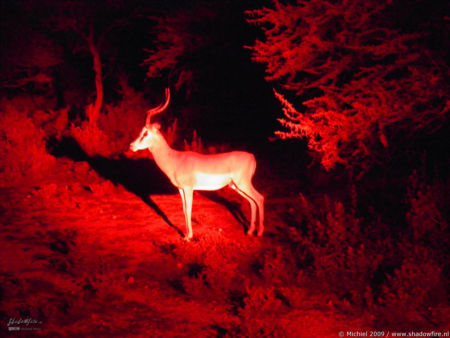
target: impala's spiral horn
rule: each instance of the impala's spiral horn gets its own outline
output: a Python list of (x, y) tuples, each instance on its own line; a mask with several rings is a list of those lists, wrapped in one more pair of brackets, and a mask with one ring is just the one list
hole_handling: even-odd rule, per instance
[(165, 90), (165, 102), (156, 107), (151, 109), (147, 111), (146, 126), (146, 127), (150, 127), (151, 123), (151, 117), (157, 114), (162, 112), (166, 109), (169, 104), (170, 100), (170, 90), (171, 89), (167, 88)]

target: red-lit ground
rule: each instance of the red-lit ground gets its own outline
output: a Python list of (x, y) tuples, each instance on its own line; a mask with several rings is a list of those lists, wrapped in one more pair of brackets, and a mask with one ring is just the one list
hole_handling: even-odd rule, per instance
[(245, 236), (241, 216), (249, 217), (249, 207), (230, 189), (208, 197), (197, 192), (194, 197), (193, 220), (194, 240), (186, 243), (180, 235), (185, 229), (179, 194), (151, 195), (153, 207), (125, 189), (102, 178), (85, 162), (73, 162), (67, 159), (59, 159), (52, 175), (43, 180), (13, 188), (3, 188), (1, 192), (1, 245), (2, 331), (10, 318), (30, 318), (40, 321), (28, 327), (38, 328), (43, 336), (140, 336), (168, 337), (173, 336), (268, 336), (282, 332), (292, 337), (335, 337), (339, 331), (367, 327), (365, 320), (336, 307), (331, 294), (325, 289), (302, 282), (302, 271), (294, 266), (280, 231), (287, 226), (281, 217), (291, 203), (288, 199), (275, 196), (267, 197), (267, 230), (263, 238)]

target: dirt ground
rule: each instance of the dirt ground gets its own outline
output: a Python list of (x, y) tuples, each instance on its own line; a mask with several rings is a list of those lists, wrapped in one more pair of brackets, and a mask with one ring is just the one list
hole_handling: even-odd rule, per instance
[[(287, 228), (283, 215), (290, 204), (289, 197), (266, 196), (266, 232), (262, 238), (244, 235), (250, 212), (248, 204), (230, 189), (208, 194), (196, 192), (194, 197), (193, 220), (194, 239), (188, 242), (183, 239), (185, 228), (180, 196), (170, 187), (166, 193), (152, 194), (143, 198), (99, 176), (86, 161), (76, 162), (63, 158), (58, 160), (52, 174), (39, 181), (24, 182), (20, 187), (1, 188), (1, 217), (1, 302), (2, 332), (11, 335), (74, 336), (185, 337), (246, 336), (336, 337), (341, 330), (367, 327), (363, 319), (337, 308), (327, 291), (303, 282), (301, 269), (292, 266), (283, 243), (283, 232)], [(28, 323), (16, 323), (21, 332), (7, 331), (14, 321), (27, 319)]]

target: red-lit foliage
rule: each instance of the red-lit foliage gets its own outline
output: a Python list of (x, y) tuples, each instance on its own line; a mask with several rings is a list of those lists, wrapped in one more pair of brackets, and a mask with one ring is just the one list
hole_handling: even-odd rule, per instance
[(334, 2), (320, 0), (288, 2), (274, 0), (274, 8), (263, 8), (247, 12), (249, 22), (261, 27), (266, 38), (259, 40), (251, 47), (254, 60), (266, 64), (266, 80), (278, 83), (283, 89), (295, 91), (295, 106), (281, 94), (274, 92), (282, 104), (285, 117), (278, 120), (286, 129), (276, 133), (282, 138), (306, 138), (309, 147), (320, 155), (320, 161), (327, 170), (342, 162), (346, 167), (366, 169), (381, 157), (399, 133), (404, 137), (411, 137), (418, 133), (433, 133), (449, 114), (449, 69), (423, 42), (426, 32), (416, 33), (404, 32), (393, 23), (392, 17), (399, 7), (394, 7), (390, 0), (350, 1), (342, 0)]
[[(144, 98), (142, 94), (137, 92), (130, 87), (126, 79), (121, 79), (120, 83), (120, 88), (121, 99), (115, 103), (108, 103), (104, 105), (103, 110), (99, 115), (96, 123), (91, 120), (83, 121), (80, 126), (76, 126), (72, 125), (70, 129), (71, 134), (87, 154), (92, 155), (100, 155), (108, 157), (117, 155), (127, 151), (130, 139), (134, 138), (144, 118), (143, 112), (148, 109), (149, 104)], [(86, 109), (91, 109), (90, 105)]]
[(23, 96), (10, 100), (2, 99), (0, 103), (0, 147), (1, 151), (0, 162), (0, 185), (5, 186), (11, 186), (44, 177), (48, 174), (48, 170), (55, 164), (55, 158), (49, 154), (46, 148), (47, 141), (51, 138), (57, 139), (61, 136), (68, 124), (68, 109), (55, 110), (39, 107), (39, 97), (29, 98)]
[[(390, 249), (389, 239), (382, 240), (379, 235), (373, 233), (373, 225), (365, 224), (364, 220), (355, 216), (354, 212), (346, 210), (342, 202), (338, 201), (330, 201), (327, 195), (321, 200), (310, 202), (301, 193), (296, 208), (298, 214), (297, 225), (289, 228), (289, 237), (297, 244), (296, 249), (298, 256), (306, 260), (311, 264), (308, 269), (323, 283), (336, 294), (346, 307), (351, 304), (359, 306), (369, 306), (373, 311), (374, 291), (370, 285), (372, 277), (382, 263), (385, 255)], [(377, 224), (380, 230), (386, 228), (381, 224)]]
[(445, 215), (440, 211), (446, 209), (445, 201), (447, 200), (449, 191), (446, 188), (446, 182), (438, 183), (437, 182), (430, 186), (422, 182), (419, 174), (414, 170), (410, 176), (408, 181), (407, 196), (407, 201), (411, 206), (406, 216), (408, 223), (411, 225), (410, 234), (415, 241), (431, 244), (435, 247), (448, 247), (449, 237), (444, 234), (448, 231), (448, 221)]
[[(332, 291), (336, 298), (331, 299), (340, 307), (353, 311), (357, 308), (374, 316), (374, 327), (395, 327), (399, 325), (408, 326), (415, 322), (419, 328), (428, 321), (445, 322), (447, 303), (441, 295), (446, 293), (447, 276), (445, 276), (446, 254), (443, 248), (448, 246), (448, 237), (444, 234), (449, 224), (444, 218), (446, 194), (440, 189), (422, 184), (417, 185), (418, 177), (415, 173), (409, 180), (411, 187), (407, 201), (411, 205), (406, 217), (408, 228), (399, 238), (393, 224), (384, 224), (378, 219), (366, 219), (356, 216), (354, 211), (346, 209), (341, 202), (329, 200), (327, 195), (323, 198), (311, 200), (300, 194), (292, 214), (291, 225), (286, 234), (293, 245), (296, 257), (306, 268), (300, 273), (303, 278), (309, 273), (325, 288)], [(421, 222), (426, 217), (429, 221)]]
[[(444, 248), (449, 247), (448, 228), (448, 221), (446, 217), (446, 201), (448, 201), (448, 192), (445, 188), (446, 182), (434, 182), (430, 185), (423, 183), (423, 177), (414, 170), (408, 179), (408, 190), (406, 196), (406, 203), (410, 206), (405, 216), (408, 226), (397, 243), (394, 252), (390, 254), (386, 253), (386, 257), (389, 257), (390, 263), (396, 262), (393, 274), (387, 274), (385, 283), (381, 287), (378, 301), (382, 307), (398, 319), (384, 318), (385, 322), (380, 322), (380, 325), (389, 324), (389, 325), (412, 322), (421, 318), (427, 318), (431, 321), (443, 322), (448, 315), (448, 307), (441, 295), (447, 295), (448, 276), (447, 271), (448, 253)], [(399, 309), (409, 309), (406, 312)]]

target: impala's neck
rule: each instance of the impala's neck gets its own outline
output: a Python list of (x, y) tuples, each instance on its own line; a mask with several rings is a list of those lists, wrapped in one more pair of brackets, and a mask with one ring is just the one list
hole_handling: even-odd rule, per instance
[(171, 179), (172, 171), (173, 167), (172, 162), (173, 162), (173, 158), (177, 150), (172, 149), (162, 135), (158, 135), (161, 136), (154, 140), (154, 142), (151, 147), (148, 148), (152, 154), (156, 163), (161, 170)]

